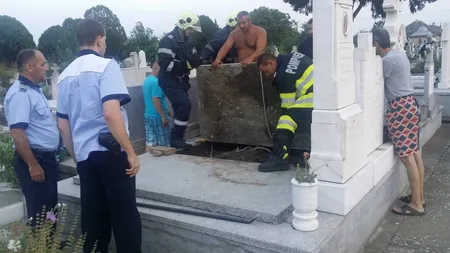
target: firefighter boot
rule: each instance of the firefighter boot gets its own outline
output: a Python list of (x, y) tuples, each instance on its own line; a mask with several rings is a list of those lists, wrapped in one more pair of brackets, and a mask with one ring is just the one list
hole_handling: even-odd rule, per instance
[(289, 159), (289, 150), (290, 144), (289, 137), (282, 135), (276, 137), (274, 145), (273, 155), (271, 155), (268, 161), (259, 165), (258, 170), (261, 172), (269, 172), (282, 171), (289, 170), (290, 166)]
[(175, 140), (171, 141), (171, 145), (170, 146), (178, 150), (187, 150), (191, 148), (192, 146), (188, 144), (183, 140), (182, 139), (180, 140)]

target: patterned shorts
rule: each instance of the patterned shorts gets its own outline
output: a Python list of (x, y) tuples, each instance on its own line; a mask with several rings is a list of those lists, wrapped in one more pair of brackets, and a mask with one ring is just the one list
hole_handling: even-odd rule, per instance
[(171, 123), (169, 118), (169, 123), (167, 126), (163, 127), (161, 118), (156, 117), (144, 116), (144, 120), (146, 135), (146, 145), (149, 146), (170, 146), (170, 139)]
[(404, 157), (411, 156), (419, 150), (419, 125), (420, 117), (417, 103), (413, 95), (407, 95), (396, 99), (389, 103), (388, 111), (386, 115), (387, 119), (387, 126), (389, 133), (389, 135), (394, 145), (395, 150), (399, 157)]

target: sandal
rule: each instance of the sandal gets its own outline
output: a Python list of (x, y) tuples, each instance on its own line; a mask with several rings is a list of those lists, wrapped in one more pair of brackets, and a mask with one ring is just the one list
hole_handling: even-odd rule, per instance
[[(409, 195), (400, 197), (399, 200), (400, 200), (406, 203), (410, 203), (411, 201), (412, 194), (411, 196), (411, 194)], [(424, 203), (422, 205), (425, 209), (426, 205), (425, 203)]]
[(400, 207), (400, 211), (398, 211), (394, 209), (392, 209), (392, 212), (399, 215), (410, 216), (424, 216), (426, 213), (426, 211), (420, 212), (406, 204)]

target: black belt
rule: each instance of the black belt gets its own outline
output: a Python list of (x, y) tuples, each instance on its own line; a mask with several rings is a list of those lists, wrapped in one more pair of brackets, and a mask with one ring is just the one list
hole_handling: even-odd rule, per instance
[[(34, 156), (37, 157), (51, 157), (56, 156), (57, 152), (57, 150), (50, 151), (48, 150), (43, 150), (31, 148), (31, 150)], [(21, 157), (18, 151), (16, 149), (15, 151), (15, 155), (19, 157)]]

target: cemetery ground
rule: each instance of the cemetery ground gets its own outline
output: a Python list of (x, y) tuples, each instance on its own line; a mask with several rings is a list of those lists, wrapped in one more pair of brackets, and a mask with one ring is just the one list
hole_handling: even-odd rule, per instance
[(424, 190), (427, 214), (422, 217), (407, 217), (395, 215), (389, 210), (382, 221), (360, 253), (446, 253), (450, 252), (450, 217), (450, 124), (446, 123), (441, 127), (423, 149), (423, 154), (425, 166), (425, 183)]

